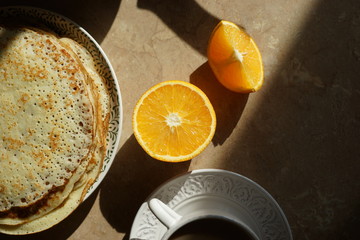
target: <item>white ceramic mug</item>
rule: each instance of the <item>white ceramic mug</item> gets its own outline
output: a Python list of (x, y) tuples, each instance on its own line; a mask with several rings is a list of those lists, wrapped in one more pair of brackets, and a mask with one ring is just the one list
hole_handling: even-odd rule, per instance
[(186, 205), (182, 206), (181, 209), (184, 214), (180, 215), (157, 198), (152, 198), (148, 203), (150, 209), (153, 213), (167, 228), (166, 232), (160, 240), (167, 240), (178, 230), (184, 226), (188, 224), (198, 220), (209, 219), (215, 219), (224, 220), (232, 223), (238, 226), (243, 231), (247, 233), (251, 239), (256, 240), (260, 240), (260, 229), (258, 229), (256, 223), (253, 222), (252, 217), (240, 211), (232, 211), (235, 209), (228, 207), (224, 206), (220, 202), (218, 206), (213, 202), (208, 206), (204, 205), (204, 202), (200, 201), (198, 205), (196, 205), (196, 202), (192, 202), (191, 206), (188, 210)]

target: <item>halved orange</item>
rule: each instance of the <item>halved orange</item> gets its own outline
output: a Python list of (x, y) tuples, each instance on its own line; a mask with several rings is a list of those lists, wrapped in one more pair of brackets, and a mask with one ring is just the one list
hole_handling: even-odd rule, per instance
[(134, 111), (132, 123), (135, 137), (143, 149), (152, 157), (159, 160), (169, 162), (180, 162), (188, 160), (196, 156), (205, 149), (212, 139), (216, 128), (216, 119), (215, 112), (209, 100), (203, 91), (194, 85), (190, 83), (182, 81), (165, 81), (154, 86), (144, 93), (137, 103)]
[(230, 90), (242, 93), (247, 93), (254, 92), (260, 89), (263, 83), (263, 69), (262, 58), (257, 46), (253, 39), (242, 29), (232, 22), (222, 20), (215, 28), (212, 33), (209, 40), (207, 53), (209, 64), (220, 83)]

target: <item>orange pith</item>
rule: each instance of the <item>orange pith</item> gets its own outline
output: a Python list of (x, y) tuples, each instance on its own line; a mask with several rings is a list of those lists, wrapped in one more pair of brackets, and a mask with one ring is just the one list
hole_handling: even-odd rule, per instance
[(207, 52), (209, 64), (218, 80), (228, 89), (236, 92), (245, 93), (253, 92), (259, 90), (263, 83), (263, 67), (261, 55), (255, 42), (247, 33), (232, 22), (222, 20), (214, 29), (210, 38)]
[(199, 154), (210, 142), (214, 134), (216, 125), (216, 119), (214, 110), (210, 102), (204, 93), (198, 88), (192, 84), (182, 81), (166, 81), (156, 85), (145, 92), (138, 102), (134, 110), (133, 121), (133, 126), (134, 134), (138, 142), (149, 155), (156, 159), (169, 162), (179, 162), (188, 160)]

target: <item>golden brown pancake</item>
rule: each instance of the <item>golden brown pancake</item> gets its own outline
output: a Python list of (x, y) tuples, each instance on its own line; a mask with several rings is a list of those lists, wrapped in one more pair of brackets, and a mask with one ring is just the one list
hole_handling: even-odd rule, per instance
[(96, 178), (100, 170), (105, 155), (109, 108), (109, 97), (102, 79), (94, 67), (89, 52), (69, 39), (64, 42), (56, 36), (43, 30), (26, 28), (10, 28), (0, 27), (0, 232), (11, 234), (23, 234), (41, 231), (59, 222), (71, 212), (82, 200), (88, 188)]

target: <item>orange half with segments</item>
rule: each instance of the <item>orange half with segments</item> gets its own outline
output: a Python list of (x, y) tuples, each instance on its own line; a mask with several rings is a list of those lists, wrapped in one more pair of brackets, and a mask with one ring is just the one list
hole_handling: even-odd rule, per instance
[(235, 92), (246, 93), (254, 92), (260, 89), (263, 84), (263, 66), (261, 54), (254, 40), (242, 29), (232, 22), (222, 20), (215, 28), (213, 31), (209, 41), (207, 53), (209, 65), (220, 83), (230, 90)]
[(169, 162), (180, 162), (188, 160), (196, 156), (205, 149), (212, 139), (214, 135), (216, 126), (216, 119), (215, 112), (209, 100), (203, 91), (194, 85), (190, 83), (182, 81), (165, 81), (154, 86), (144, 93), (136, 105), (133, 116), (133, 128), (135, 137), (144, 150), (152, 157), (159, 160)]

